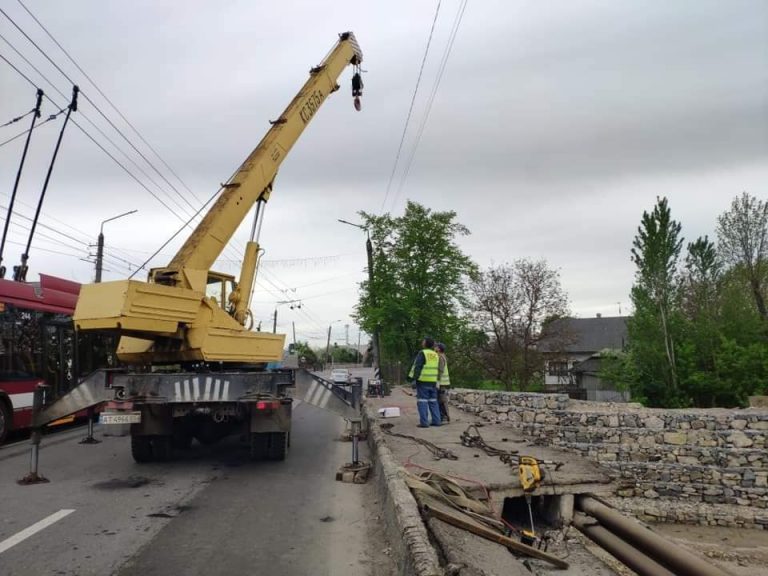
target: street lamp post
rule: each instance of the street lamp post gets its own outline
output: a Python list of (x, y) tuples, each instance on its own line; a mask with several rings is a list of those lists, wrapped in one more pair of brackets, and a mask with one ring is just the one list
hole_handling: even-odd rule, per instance
[(139, 210), (132, 210), (107, 219), (101, 222), (100, 231), (98, 238), (95, 271), (95, 282), (100, 284), (102, 277), (103, 259), (104, 241), (103, 228), (105, 223), (118, 219), (137, 212)]
[[(374, 282), (374, 271), (373, 250), (369, 232), (367, 227), (340, 219), (338, 219), (339, 222), (345, 224), (358, 228), (366, 232), (366, 248), (369, 282), (369, 289), (372, 303), (376, 305), (376, 294)], [(379, 332), (378, 324), (376, 325), (371, 336), (373, 347), (373, 357), (374, 379), (381, 379), (380, 363)]]

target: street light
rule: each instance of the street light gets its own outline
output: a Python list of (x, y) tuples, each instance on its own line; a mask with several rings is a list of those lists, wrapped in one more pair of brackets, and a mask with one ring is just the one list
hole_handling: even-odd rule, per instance
[[(336, 219), (341, 223), (358, 228), (366, 232), (366, 247), (369, 282), (369, 288), (371, 301), (375, 306), (376, 302), (376, 294), (374, 282), (374, 272), (373, 249), (369, 231), (367, 227), (360, 224), (353, 223), (342, 219)], [(374, 378), (378, 380), (381, 378), (380, 364), (379, 333), (378, 325), (376, 325), (371, 335), (373, 347), (373, 360)]]
[(106, 219), (101, 222), (100, 231), (98, 238), (95, 277), (95, 282), (100, 284), (102, 275), (104, 240), (103, 229), (105, 223), (118, 219), (137, 212), (138, 210), (134, 209), (134, 210), (129, 211), (110, 218)]

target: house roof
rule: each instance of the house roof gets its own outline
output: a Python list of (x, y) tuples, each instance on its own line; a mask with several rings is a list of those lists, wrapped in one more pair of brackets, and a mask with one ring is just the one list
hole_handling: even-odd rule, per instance
[(544, 352), (589, 353), (599, 352), (604, 349), (613, 349), (620, 350), (624, 348), (627, 340), (627, 317), (567, 318), (557, 319), (544, 326), (542, 339), (539, 345), (539, 349)]
[(572, 369), (572, 373), (580, 373), (585, 374), (598, 375), (600, 371), (601, 359), (596, 355), (574, 365)]

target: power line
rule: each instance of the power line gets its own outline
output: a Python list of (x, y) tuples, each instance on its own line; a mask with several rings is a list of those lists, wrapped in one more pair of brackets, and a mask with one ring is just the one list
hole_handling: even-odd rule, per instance
[[(92, 141), (96, 145), (119, 166), (167, 209), (183, 222), (184, 220), (181, 216), (143, 183), (123, 164), (119, 161), (88, 133), (74, 118), (72, 121), (84, 135)], [(153, 181), (145, 171), (134, 161), (81, 110), (80, 115), (92, 125), (102, 137), (103, 137), (129, 161), (162, 192), (162, 189), (157, 183)], [(0, 38), (36, 72), (60, 95), (66, 98), (62, 91), (52, 82), (27, 58), (9, 41), (0, 33)], [(0, 54), (0, 58), (4, 60), (26, 80), (32, 85), (38, 87), (33, 81), (7, 59)], [(58, 108), (63, 108), (46, 94), (45, 98), (51, 102)]]
[(27, 129), (4, 141), (0, 143), (0, 147), (10, 143), (21, 137), (53, 120), (57, 119), (59, 115), (60, 115), (66, 111), (66, 107), (56, 113), (51, 115), (45, 120), (37, 124), (32, 128)]
[[(133, 143), (92, 100), (84, 91), (81, 95), (92, 105), (95, 110), (158, 175), (194, 211), (194, 207), (191, 203), (157, 168)], [(0, 7), (0, 11), (27, 40), (72, 84), (77, 84), (17, 23)], [(95, 128), (137, 168), (159, 190), (163, 190), (140, 166), (129, 157), (86, 116), (80, 113)], [(20, 2), (24, 8), (64, 53), (74, 62), (71, 57), (32, 13)], [(83, 73), (102, 95), (103, 94), (84, 71)], [(82, 72), (81, 68), (75, 63), (78, 68)], [(179, 204), (179, 208), (183, 207)], [(42, 75), (37, 69), (38, 73)], [(49, 83), (48, 79), (44, 77)]]
[(419, 72), (406, 119), (390, 177), (388, 183), (384, 199), (381, 205), (380, 212), (383, 212), (386, 203), (389, 196), (391, 186), (396, 170), (411, 117), (427, 57), (431, 43), (440, 8), (441, 4), (441, 0), (438, 0), (436, 9), (429, 34), (427, 43), (420, 67)]
[(40, 21), (27, 7), (21, 0), (17, 0), (22, 7), (56, 45), (82, 74), (120, 117), (155, 155), (171, 173), (184, 187), (193, 197), (197, 202), (201, 201), (172, 168), (117, 107), (108, 96), (104, 93), (90, 76), (83, 69)]
[(416, 138), (407, 162), (406, 167), (401, 176), (397, 191), (392, 201), (393, 209), (399, 196), (403, 189), (410, 172), (418, 147), (424, 131), (440, 84), (461, 23), (468, 0), (463, 0), (459, 7), (454, 21), (449, 39), (440, 64), (438, 74), (434, 85), (426, 106), (425, 112), (418, 130)]
[[(192, 195), (197, 199), (189, 188), (146, 141), (95, 84), (69, 54), (33, 14), (18, 0), (25, 10), (85, 76), (138, 135), (172, 172)], [(83, 96), (108, 123), (134, 150), (176, 193), (182, 199), (194, 210), (194, 207), (178, 190), (149, 160), (101, 110), (84, 92)], [(27, 40), (68, 80), (74, 84), (72, 79), (7, 13), (0, 8), (0, 11)], [(153, 179), (113, 141), (86, 115), (81, 112), (82, 116), (116, 149), (121, 153), (160, 191), (168, 193)], [(42, 76), (44, 80), (53, 86), (53, 84), (7, 40), (5, 41), (31, 66)], [(149, 192), (180, 220), (185, 221), (178, 214), (143, 184), (141, 185)], [(229, 246), (224, 249), (234, 252), (238, 259), (242, 261), (242, 257), (236, 248)], [(187, 222), (188, 226), (194, 221), (199, 211)], [(96, 143), (92, 137), (86, 133), (88, 137)], [(126, 169), (122, 164), (118, 163), (125, 171)], [(54, 86), (58, 93), (63, 94)], [(113, 155), (109, 154), (114, 161)], [(179, 208), (184, 208), (178, 204)]]
[(0, 124), (0, 128), (2, 128), (8, 126), (21, 120), (27, 116), (35, 112), (35, 111), (34, 107), (33, 109), (19, 116), (15, 117), (8, 121), (3, 124)]
[[(80, 115), (94, 128), (137, 169), (160, 191), (170, 196), (160, 185), (99, 127), (80, 109)], [(156, 172), (173, 188), (176, 193), (194, 209), (194, 208), (157, 169), (119, 129), (98, 107), (85, 92), (81, 94), (93, 107), (143, 159)], [(7, 39), (0, 33), (0, 38), (26, 63), (46, 82), (60, 95), (65, 98), (67, 97), (54, 83)], [(0, 8), (0, 11), (33, 46), (71, 83), (76, 84), (29, 36), (21, 27)], [(163, 205), (183, 221), (181, 217), (165, 203), (161, 201)], [(180, 209), (185, 210), (181, 204), (175, 203)]]

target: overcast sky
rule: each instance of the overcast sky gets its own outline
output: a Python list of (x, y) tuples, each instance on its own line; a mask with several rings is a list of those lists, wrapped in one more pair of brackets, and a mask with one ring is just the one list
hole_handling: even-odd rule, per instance
[[(560, 274), (575, 316), (626, 314), (634, 270), (630, 260), (631, 243), (643, 211), (652, 209), (656, 196), (666, 196), (687, 240), (713, 233), (716, 218), (742, 190), (768, 200), (768, 1), (469, 1), (408, 176), (401, 184), (402, 163), (383, 203), (437, 2), (341, 1), (128, 2), (29, 0), (23, 1), (188, 186), (181, 185), (45, 35), (16, 0), (5, 0), (0, 7), (23, 28), (178, 189), (174, 192), (83, 99), (75, 119), (177, 213), (165, 208), (72, 125), (67, 129), (30, 260), (30, 280), (42, 272), (84, 282), (93, 281), (93, 263), (86, 261), (103, 220), (135, 208), (140, 212), (105, 225), (107, 281), (128, 276), (126, 261), (141, 264), (208, 198), (250, 152), (335, 41), (337, 32), (354, 30), (364, 53), (365, 85), (362, 113), (353, 110), (348, 70), (340, 81), (342, 89), (327, 100), (282, 166), (266, 214), (261, 239), (266, 254), (252, 308), (268, 327), (277, 301), (301, 300), (301, 310), (278, 304), (278, 330), (289, 334), (294, 320), (297, 338), (323, 344), (330, 323), (334, 341), (358, 341), (352, 315), (365, 265), (364, 234), (335, 220), (355, 220), (357, 211), (401, 213), (408, 198), (438, 210), (452, 210), (473, 233), (459, 242), (481, 267), (522, 258), (545, 258)], [(409, 158), (460, 2), (443, 0), (402, 158)], [(61, 120), (35, 131), (17, 201), (18, 214), (32, 216)], [(34, 88), (0, 60), (0, 124), (32, 108)], [(68, 97), (71, 84), (0, 14), (0, 33)], [(3, 221), (23, 145), (23, 137), (0, 148), (0, 201)], [(66, 101), (0, 38), (0, 51), (60, 104)], [(250, 224), (246, 222), (233, 249), (224, 253), (219, 270), (237, 275), (237, 261)], [(9, 233), (10, 242), (26, 242), (27, 220), (15, 215)], [(18, 263), (21, 246), (9, 242), (3, 260), (8, 267)], [(0, 143), (28, 126), (29, 117), (0, 131)], [(177, 240), (149, 264), (166, 265), (180, 244)], [(141, 169), (113, 148), (86, 119), (98, 125)], [(57, 111), (46, 101), (44, 115)]]

